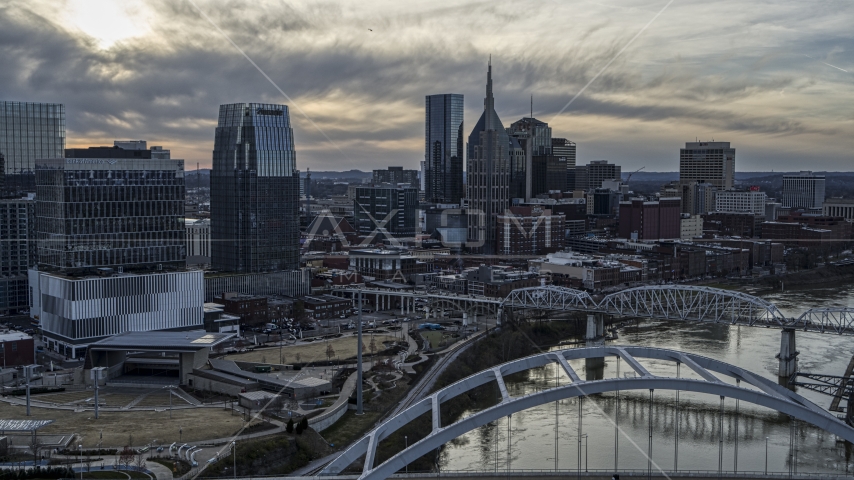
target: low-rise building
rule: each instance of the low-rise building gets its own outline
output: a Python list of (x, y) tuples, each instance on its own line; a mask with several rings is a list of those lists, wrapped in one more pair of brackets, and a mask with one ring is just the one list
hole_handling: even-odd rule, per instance
[(540, 255), (557, 251), (564, 249), (565, 231), (565, 216), (557, 214), (553, 214), (551, 210), (538, 206), (510, 207), (507, 213), (498, 215), (497, 220), (497, 246), (496, 253), (500, 255), (527, 256)]
[(593, 290), (599, 290), (615, 286), (620, 283), (620, 273), (623, 266), (619, 262), (606, 260), (604, 258), (570, 252), (556, 252), (548, 255), (544, 258), (530, 260), (529, 264), (532, 271), (543, 276), (549, 276), (554, 285)]
[(406, 283), (411, 275), (426, 272), (426, 263), (417, 261), (417, 258), (406, 252), (384, 249), (360, 249), (349, 251), (349, 269), (376, 280), (389, 280), (400, 283)]
[(822, 212), (824, 216), (835, 217), (841, 217), (850, 222), (854, 222), (854, 198), (829, 198), (824, 201)]
[(263, 296), (243, 295), (236, 292), (224, 292), (221, 296), (215, 299), (212, 303), (223, 305), (223, 311), (231, 315), (238, 316), (244, 324), (251, 326), (262, 325), (268, 322), (268, 299)]
[(533, 287), (540, 284), (539, 275), (533, 272), (515, 269), (505, 266), (492, 266), (482, 265), (476, 268), (467, 269), (465, 274), (468, 285), (468, 294), (504, 298), (513, 290), (523, 288)]
[(13, 331), (0, 332), (0, 355), (2, 355), (3, 368), (18, 366), (29, 365), (35, 363), (35, 355), (34, 338), (21, 332)]
[(337, 318), (348, 313), (352, 306), (352, 301), (331, 295), (319, 295), (317, 296), (307, 296), (303, 298), (303, 302), (306, 313), (314, 320), (321, 320)]

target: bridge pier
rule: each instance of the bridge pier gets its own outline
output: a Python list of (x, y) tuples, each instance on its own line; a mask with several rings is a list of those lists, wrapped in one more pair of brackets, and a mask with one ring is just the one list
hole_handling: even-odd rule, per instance
[(797, 371), (797, 357), (799, 353), (796, 349), (796, 337), (795, 330), (791, 328), (784, 328), (781, 333), (781, 341), (780, 352), (775, 356), (779, 360), (778, 373), (778, 377), (788, 379)]
[[(604, 314), (597, 313), (587, 315), (587, 329), (585, 335), (586, 347), (599, 347), (604, 345)], [(594, 380), (604, 378), (604, 374), (605, 358), (603, 357), (585, 358), (586, 380)]]

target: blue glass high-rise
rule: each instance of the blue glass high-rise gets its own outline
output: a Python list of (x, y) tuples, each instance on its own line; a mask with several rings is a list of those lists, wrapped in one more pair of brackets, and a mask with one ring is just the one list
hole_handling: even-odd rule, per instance
[(8, 196), (18, 196), (22, 194), (35, 192), (35, 160), (39, 159), (62, 158), (64, 154), (66, 135), (65, 126), (65, 105), (58, 104), (5, 101), (0, 101), (0, 152), (4, 157), (5, 190)]
[(464, 97), (460, 94), (438, 94), (426, 96), (425, 121), (425, 188), (425, 198), (428, 202), (458, 204), (464, 196), (463, 175), (463, 131)]
[(218, 125), (216, 131), (211, 178), (211, 241), (212, 267), (216, 270), (232, 272), (253, 272), (297, 269), (299, 265), (299, 178), (296, 166), (293, 135), (287, 105), (252, 103), (220, 105)]

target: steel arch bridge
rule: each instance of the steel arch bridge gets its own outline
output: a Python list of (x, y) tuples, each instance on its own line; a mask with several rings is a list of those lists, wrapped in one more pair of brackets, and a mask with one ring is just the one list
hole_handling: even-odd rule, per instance
[(740, 292), (724, 290), (701, 286), (672, 286), (644, 286), (625, 290), (605, 296), (599, 303), (597, 309), (611, 314), (648, 317), (675, 320), (685, 320), (753, 326), (771, 326), (779, 328), (787, 327), (790, 322), (777, 308), (774, 304), (760, 298)]
[[(364, 455), (365, 459), (360, 479), (385, 479), (413, 461), (448, 442), (474, 429), (514, 413), (544, 404), (566, 399), (616, 391), (635, 390), (671, 390), (696, 392), (737, 399), (775, 410), (814, 425), (850, 442), (854, 442), (854, 429), (801, 396), (744, 369), (709, 358), (677, 351), (645, 347), (618, 346), (603, 346), (590, 348), (570, 349), (539, 354), (509, 362), (472, 375), (438, 391), (384, 422), (350, 447), (321, 471), (319, 475), (336, 475)], [(494, 381), (501, 393), (502, 399), (498, 404), (448, 425), (441, 425), (441, 404), (477, 387)], [(504, 381), (505, 376), (542, 366), (557, 363), (570, 380), (568, 384), (517, 397), (510, 397)], [(381, 441), (428, 411), (432, 416), (432, 429), (428, 435), (380, 464), (375, 466), (377, 447)], [(633, 369), (637, 377), (586, 381), (581, 379), (570, 365), (569, 360), (601, 358), (611, 356), (619, 357)], [(645, 358), (682, 364), (694, 371), (702, 380), (657, 376), (650, 373), (636, 358)], [(749, 388), (740, 386), (743, 381)]]
[(513, 290), (500, 304), (501, 308), (520, 308), (554, 310), (596, 310), (597, 304), (587, 292), (559, 286), (550, 285), (548, 286), (533, 287)]
[(848, 307), (832, 307), (828, 308), (813, 308), (808, 310), (798, 317), (790, 327), (797, 329), (801, 329), (805, 331), (816, 331), (822, 333), (828, 332), (840, 334), (850, 334), (854, 329), (854, 308)]
[[(564, 287), (546, 286), (514, 290), (501, 304), (502, 308), (544, 309), (549, 310), (583, 310), (623, 316), (633, 316), (673, 320), (736, 324), (752, 326), (771, 326), (779, 328), (789, 327), (792, 323), (772, 303), (744, 293), (701, 286), (668, 286), (644, 286), (620, 291), (606, 296), (597, 302), (586, 292)], [(849, 317), (849, 328), (854, 334), (854, 317)]]
[(788, 328), (821, 333), (834, 333), (842, 335), (854, 335), (854, 308), (816, 308), (808, 310), (797, 318), (787, 318), (773, 303), (745, 293), (702, 286), (678, 285), (643, 286), (624, 290), (604, 296), (598, 301), (586, 292), (570, 288), (548, 285), (513, 290), (506, 298), (502, 299), (471, 295), (401, 292), (377, 289), (337, 288), (334, 293), (354, 295), (359, 292), (397, 297), (421, 298), (467, 311), (475, 304), (485, 307), (479, 312), (492, 312), (497, 308), (499, 314), (506, 309), (532, 309), (556, 311), (582, 311), (615, 315), (643, 317), (665, 320), (690, 321), (776, 328)]

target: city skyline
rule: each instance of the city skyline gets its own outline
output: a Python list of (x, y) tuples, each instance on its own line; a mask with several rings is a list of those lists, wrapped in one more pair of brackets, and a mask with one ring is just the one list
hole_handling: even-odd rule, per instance
[[(507, 3), (404, 8), (378, 3), (363, 6), (331, 5), (332, 16), (313, 6), (254, 3), (243, 8), (221, 9), (209, 2), (133, 1), (121, 3), (69, 0), (59, 14), (48, 2), (14, 1), (3, 9), (0, 31), (9, 36), (0, 58), (8, 67), (1, 75), (8, 100), (66, 104), (68, 148), (105, 144), (116, 138), (144, 138), (170, 147), (176, 156), (209, 168), (216, 112), (219, 104), (250, 101), (286, 104), (292, 107), (300, 170), (368, 170), (396, 164), (416, 170), (423, 159), (423, 98), (427, 95), (453, 91), (466, 96), (465, 123), (472, 126), (478, 117), (482, 69), (491, 52), (498, 82), (495, 94), (502, 99), (497, 112), (504, 119), (530, 115), (530, 95), (534, 96), (534, 115), (578, 145), (578, 165), (601, 159), (624, 165), (625, 170), (676, 171), (679, 146), (696, 139), (730, 141), (739, 151), (738, 171), (797, 171), (807, 155), (814, 170), (850, 170), (854, 119), (839, 99), (851, 94), (852, 56), (845, 4), (816, 8), (794, 3), (767, 7), (723, 2), (712, 8), (699, 3), (549, 3), (519, 19)], [(204, 16), (233, 40), (293, 101), (284, 98)], [(440, 38), (428, 34), (448, 21), (452, 17), (463, 27)], [(552, 21), (571, 9), (577, 29)], [(533, 44), (517, 41), (536, 28)], [(556, 114), (590, 83), (561, 115)]]

